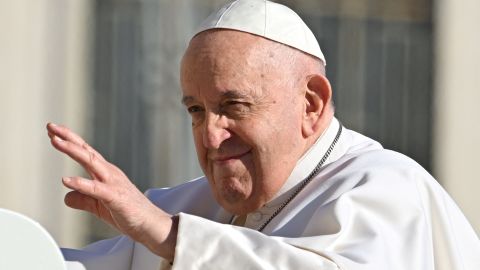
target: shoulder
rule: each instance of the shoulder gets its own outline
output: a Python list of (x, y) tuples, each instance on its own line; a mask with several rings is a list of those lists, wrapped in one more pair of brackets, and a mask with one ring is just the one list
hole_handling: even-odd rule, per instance
[[(384, 224), (384, 228), (397, 228), (398, 223), (406, 225), (410, 222), (417, 223), (425, 222), (425, 215), (424, 198), (425, 194), (420, 190), (423, 185), (431, 187), (437, 185), (435, 180), (417, 163), (404, 155), (393, 151), (382, 149), (374, 149), (367, 151), (349, 152), (341, 158), (325, 167), (313, 185), (309, 188), (312, 202), (318, 203), (318, 212), (324, 219), (341, 220), (349, 220), (355, 218), (357, 224), (367, 223), (372, 224)], [(330, 211), (333, 207), (336, 211)]]
[(376, 150), (369, 151), (362, 153), (357, 154), (353, 154), (350, 156), (346, 156), (347, 159), (352, 159), (352, 165), (361, 166), (363, 169), (363, 171), (379, 171), (383, 172), (387, 171), (394, 172), (394, 171), (401, 172), (403, 176), (406, 172), (413, 172), (426, 175), (430, 174), (419, 164), (411, 158), (401, 153), (394, 151), (386, 149), (378, 149)]
[(388, 173), (401, 176), (401, 178), (406, 178), (411, 177), (414, 175), (428, 178), (432, 178), (430, 174), (419, 164), (411, 158), (401, 153), (386, 149), (385, 149), (376, 141), (354, 131), (346, 129), (345, 135), (348, 147), (343, 156), (335, 162), (337, 166), (340, 165), (350, 174), (364, 174), (375, 175), (377, 174), (384, 175)]
[(397, 193), (402, 191), (411, 195), (417, 193), (419, 185), (425, 185), (437, 188), (439, 185), (432, 175), (419, 164), (408, 156), (391, 150), (383, 149), (377, 149), (373, 150), (347, 154), (337, 161), (334, 167), (341, 168), (336, 175), (340, 181), (354, 182), (357, 188), (362, 187), (371, 187), (377, 190), (382, 190), (386, 193), (392, 192)]
[(358, 133), (347, 129), (345, 135), (344, 144), (346, 149), (341, 157), (326, 166), (322, 171), (320, 185), (335, 186), (337, 189), (336, 195), (330, 199), (339, 198), (346, 195), (351, 194), (366, 196), (371, 199), (377, 197), (387, 201), (404, 201), (408, 200), (415, 204), (420, 203), (420, 197), (426, 195), (421, 190), (425, 187), (436, 192), (444, 193), (444, 191), (433, 177), (418, 163), (406, 155), (390, 150), (384, 149), (378, 142)]

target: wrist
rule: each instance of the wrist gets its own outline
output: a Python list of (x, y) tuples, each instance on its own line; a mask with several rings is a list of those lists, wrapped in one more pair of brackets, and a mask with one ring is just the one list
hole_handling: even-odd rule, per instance
[(138, 241), (144, 245), (153, 253), (159, 256), (164, 258), (169, 261), (173, 261), (175, 250), (177, 235), (178, 223), (179, 217), (170, 215), (164, 212), (157, 207), (157, 213), (153, 214), (144, 228), (141, 235)]

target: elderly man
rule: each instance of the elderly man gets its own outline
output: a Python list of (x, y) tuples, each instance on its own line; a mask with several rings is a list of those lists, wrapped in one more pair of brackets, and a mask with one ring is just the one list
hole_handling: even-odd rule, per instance
[(118, 168), (108, 162), (78, 136), (64, 127), (51, 124), (47, 126), (52, 145), (81, 164), (92, 178), (64, 177), (63, 184), (73, 190), (65, 196), (67, 206), (91, 212), (126, 235), (93, 244), (82, 250), (63, 250), (66, 259), (80, 261), (89, 269), (242, 269), (480, 269), (480, 246), (478, 238), (456, 205), (430, 175), (412, 160), (400, 154), (383, 149), (379, 143), (343, 127), (334, 117), (331, 86), (325, 75), (325, 59), (312, 33), (294, 12), (282, 5), (260, 0), (237, 0), (226, 5), (207, 19), (190, 42), (181, 64), (182, 101), (192, 118), (192, 130), (199, 161), (205, 176), (173, 188), (148, 191), (145, 198)]

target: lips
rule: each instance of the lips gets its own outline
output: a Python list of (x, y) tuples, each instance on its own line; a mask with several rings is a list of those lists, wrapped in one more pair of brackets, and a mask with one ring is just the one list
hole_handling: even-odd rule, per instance
[(245, 156), (251, 152), (251, 150), (249, 150), (239, 154), (225, 155), (212, 156), (214, 157), (210, 158), (216, 163), (221, 163), (228, 162), (228, 161), (240, 159)]

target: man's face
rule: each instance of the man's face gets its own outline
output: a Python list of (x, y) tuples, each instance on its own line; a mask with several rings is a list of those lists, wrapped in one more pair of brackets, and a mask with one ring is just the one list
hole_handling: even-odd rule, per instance
[(264, 205), (282, 186), (305, 149), (301, 129), (304, 104), (300, 89), (293, 89), (293, 83), (286, 79), (291, 73), (277, 60), (283, 56), (271, 49), (272, 41), (237, 31), (220, 30), (202, 33), (193, 39), (182, 61), (181, 78), (183, 93), (183, 102), (191, 116), (193, 134), (199, 162), (208, 179), (216, 200), (228, 211), (238, 214), (244, 214), (255, 210)]

